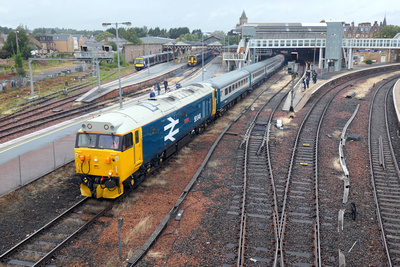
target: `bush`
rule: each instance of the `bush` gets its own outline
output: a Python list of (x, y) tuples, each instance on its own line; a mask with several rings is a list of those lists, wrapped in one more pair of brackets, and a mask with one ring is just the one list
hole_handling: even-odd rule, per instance
[(368, 64), (372, 64), (373, 63), (371, 59), (367, 59), (363, 61), (365, 62), (364, 63)]
[(26, 73), (24, 69), (22, 68), (17, 68), (17, 72), (18, 76), (22, 77), (26, 76)]

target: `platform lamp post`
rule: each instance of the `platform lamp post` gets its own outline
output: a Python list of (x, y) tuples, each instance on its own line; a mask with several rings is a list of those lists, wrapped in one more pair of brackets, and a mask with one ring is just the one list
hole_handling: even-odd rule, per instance
[(204, 81), (204, 34), (209, 34), (209, 32), (202, 32), (202, 81)]
[[(122, 93), (121, 82), (120, 65), (119, 48), (118, 30), (118, 23), (116, 23), (115, 22), (116, 28), (117, 53), (118, 74), (119, 84), (119, 95), (120, 109), (124, 108), (123, 107), (122, 100)], [(102, 27), (106, 27), (115, 23), (113, 23), (102, 23)], [(123, 24), (128, 26), (131, 26), (131, 22), (123, 22), (119, 24)]]
[(16, 35), (20, 32), (17, 30), (15, 30), (16, 38), (16, 54), (18, 54), (18, 36)]

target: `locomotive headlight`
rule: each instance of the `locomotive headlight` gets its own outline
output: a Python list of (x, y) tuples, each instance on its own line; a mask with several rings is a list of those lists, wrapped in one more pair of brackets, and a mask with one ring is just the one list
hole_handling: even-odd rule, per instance
[(97, 163), (98, 162), (98, 158), (96, 157), (92, 160)]
[(113, 170), (110, 170), (108, 173), (108, 178), (110, 178), (113, 174)]

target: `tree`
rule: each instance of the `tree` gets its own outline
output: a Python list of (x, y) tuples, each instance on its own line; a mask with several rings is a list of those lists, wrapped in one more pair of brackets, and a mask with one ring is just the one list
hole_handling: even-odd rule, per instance
[(155, 27), (153, 30), (152, 27), (149, 31), (149, 35), (152, 36), (158, 37), (162, 35), (162, 33), (159, 27)]
[(388, 25), (384, 27), (373, 37), (378, 38), (393, 38), (396, 34), (400, 32), (400, 26)]
[(201, 29), (195, 29), (197, 30), (193, 30), (192, 33), (192, 34), (196, 34), (201, 37), (202, 33)]
[(43, 26), (43, 28), (37, 28), (33, 30), (32, 34), (36, 37), (37, 36), (44, 35), (46, 34), (46, 30)]
[(138, 38), (145, 37), (148, 35), (148, 30), (146, 26), (145, 26), (141, 28), (135, 27), (130, 29), (133, 29), (135, 31)]
[(20, 51), (22, 58), (27, 59), (31, 56), (31, 49), (28, 36), (25, 29), (21, 26), (20, 25), (17, 29), (10, 32), (5, 43), (3, 47), (3, 49), (7, 51), (11, 54), (13, 55), (17, 54), (17, 37), (18, 39), (18, 50)]
[(115, 36), (116, 36), (116, 29), (114, 28), (108, 28), (106, 31), (110, 33)]
[(2, 27), (0, 25), (0, 32), (4, 33), (5, 34), (9, 34), (12, 30), (12, 28)]
[(225, 32), (221, 31), (215, 31), (210, 34), (211, 35), (217, 37), (221, 39), (221, 42), (225, 37), (226, 39), (226, 35)]
[(106, 37), (113, 37), (115, 36), (111, 33), (107, 31), (104, 32), (99, 34), (94, 37), (97, 42), (99, 42), (106, 39), (104, 38)]
[(169, 37), (173, 39), (175, 39), (182, 35), (187, 34), (185, 33), (190, 33), (189, 28), (185, 27), (182, 27), (178, 28), (171, 28), (169, 31)]
[(201, 37), (200, 39), (199, 36), (200, 35), (187, 33), (185, 34), (184, 34), (177, 38), (176, 39), (177, 43), (179, 41), (185, 42), (186, 41), (201, 41)]
[(113, 51), (117, 51), (117, 46), (115, 42), (107, 42), (106, 45), (110, 45), (111, 46)]
[(139, 44), (143, 42), (139, 39), (139, 38), (136, 32), (135, 28), (128, 28), (124, 33), (123, 38), (124, 38), (130, 42), (134, 44)]

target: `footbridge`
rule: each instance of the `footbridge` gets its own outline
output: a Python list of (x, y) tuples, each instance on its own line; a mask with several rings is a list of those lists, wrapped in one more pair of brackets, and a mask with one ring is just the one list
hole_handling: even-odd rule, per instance
[[(335, 65), (335, 70), (339, 70), (343, 63), (349, 68), (353, 68), (353, 58), (355, 52), (381, 52), (383, 49), (389, 53), (389, 59), (392, 52), (396, 60), (400, 52), (400, 37), (391, 39), (385, 38), (353, 39), (343, 38), (343, 22), (328, 22), (325, 29), (314, 29), (311, 27), (302, 27), (305, 29), (301, 35), (297, 32), (288, 32), (284, 34), (272, 34), (272, 39), (264, 38), (256, 38), (261, 34), (254, 33), (253, 36), (246, 36), (242, 38), (238, 46), (236, 53), (223, 53), (223, 60), (235, 65), (240, 68), (253, 62), (257, 62), (261, 56), (271, 55), (273, 50), (284, 51), (308, 49), (314, 52), (314, 63), (318, 54), (318, 68), (320, 69)], [(297, 38), (302, 35), (304, 38)], [(264, 34), (262, 37), (269, 36)]]

